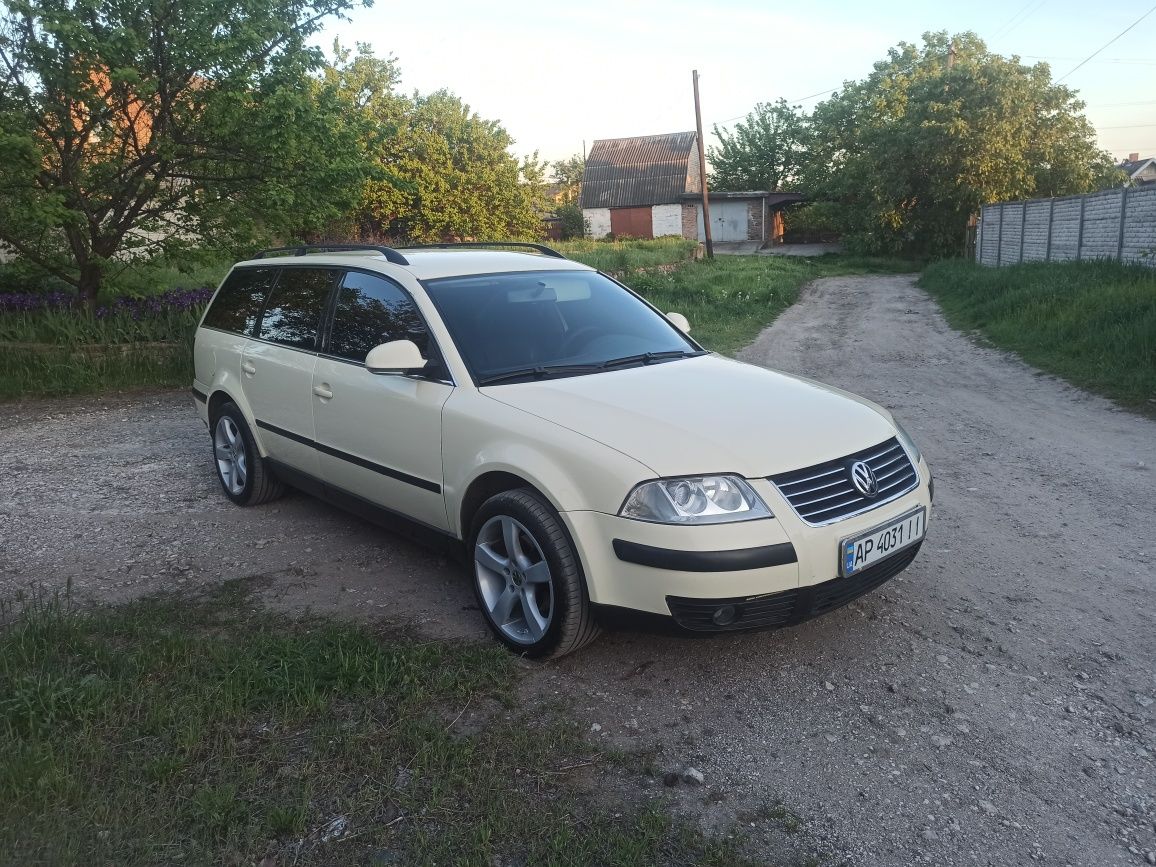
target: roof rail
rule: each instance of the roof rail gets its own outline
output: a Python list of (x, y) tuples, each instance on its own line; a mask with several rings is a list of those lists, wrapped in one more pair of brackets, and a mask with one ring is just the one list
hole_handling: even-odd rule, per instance
[(390, 262), (400, 265), (410, 265), (409, 261), (395, 249), (386, 246), (367, 244), (311, 244), (286, 247), (272, 248), (261, 250), (252, 258), (260, 259), (279, 254), (288, 254), (298, 256), (305, 256), (310, 252), (319, 252), (375, 251), (381, 254)]
[(543, 244), (524, 242), (480, 241), (463, 241), (461, 242), (446, 242), (406, 245), (405, 249), (442, 249), (465, 248), (505, 248), (509, 247), (530, 249), (548, 257), (566, 259), (563, 254)]

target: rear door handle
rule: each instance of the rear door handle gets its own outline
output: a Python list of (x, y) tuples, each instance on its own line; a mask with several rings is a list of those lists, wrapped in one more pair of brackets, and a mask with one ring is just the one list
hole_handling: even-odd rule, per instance
[(241, 368), (244, 373), (250, 376), (255, 375), (257, 371), (257, 367), (246, 361), (241, 363)]
[(315, 395), (324, 400), (332, 399), (333, 395), (333, 391), (328, 387), (328, 384), (323, 384), (319, 385), (315, 385), (312, 390)]

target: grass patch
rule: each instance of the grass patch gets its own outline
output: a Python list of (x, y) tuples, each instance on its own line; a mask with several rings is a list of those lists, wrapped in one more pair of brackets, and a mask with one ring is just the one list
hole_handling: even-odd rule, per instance
[(919, 283), (938, 301), (952, 326), (964, 330), (976, 330), (997, 346), (1014, 351), (1035, 366), (1148, 415), (1156, 417), (1156, 270), (1110, 262), (1036, 263), (989, 269), (967, 261), (947, 261), (928, 266)]
[(745, 864), (731, 843), (704, 838), (653, 805), (641, 808), (578, 795), (565, 782), (575, 757), (592, 758), (576, 726), (551, 711), (515, 707), (513, 658), (495, 647), (418, 641), (324, 619), (296, 620), (249, 607), (245, 585), (234, 583), (203, 599), (152, 598), (121, 607), (77, 611), (58, 601), (29, 604), (0, 634), (0, 850), (9, 863), (94, 864), (438, 864), (442, 865), (511, 864)]
[(68, 347), (14, 348), (0, 347), (0, 400), (110, 392), (148, 388), (189, 387), (192, 380), (191, 340), (191, 335), (173, 345), (100, 348), (76, 350)]
[(688, 262), (697, 246), (697, 242), (673, 236), (650, 240), (635, 239), (615, 241), (579, 240), (548, 242), (550, 246), (569, 258), (576, 260), (602, 271), (625, 273), (639, 269)]

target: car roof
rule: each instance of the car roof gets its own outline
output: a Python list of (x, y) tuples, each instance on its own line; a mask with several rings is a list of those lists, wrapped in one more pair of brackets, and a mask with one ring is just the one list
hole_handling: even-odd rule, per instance
[(389, 273), (398, 267), (407, 270), (419, 280), (429, 280), (451, 277), (512, 272), (572, 270), (595, 270), (584, 264), (568, 259), (539, 254), (504, 250), (485, 250), (466, 248), (450, 250), (438, 249), (414, 249), (398, 248), (398, 252), (408, 261), (409, 265), (398, 265), (388, 262), (383, 254), (370, 250), (316, 253), (255, 259), (238, 262), (236, 266), (271, 266), (308, 264), (338, 267), (356, 267)]

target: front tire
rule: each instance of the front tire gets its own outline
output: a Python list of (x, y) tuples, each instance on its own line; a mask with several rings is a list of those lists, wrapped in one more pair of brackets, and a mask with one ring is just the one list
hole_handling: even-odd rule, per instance
[(211, 424), (214, 461), (223, 492), (235, 504), (246, 506), (260, 505), (277, 498), (284, 492), (284, 486), (274, 476), (261, 456), (244, 416), (235, 404), (227, 402), (220, 406), (214, 415)]
[(554, 509), (533, 490), (521, 489), (498, 493), (485, 502), (474, 517), (470, 541), (475, 594), (486, 621), (496, 638), (511, 650), (532, 658), (557, 657), (576, 651), (593, 640), (600, 631), (594, 620), (580, 564), (569, 537)]

